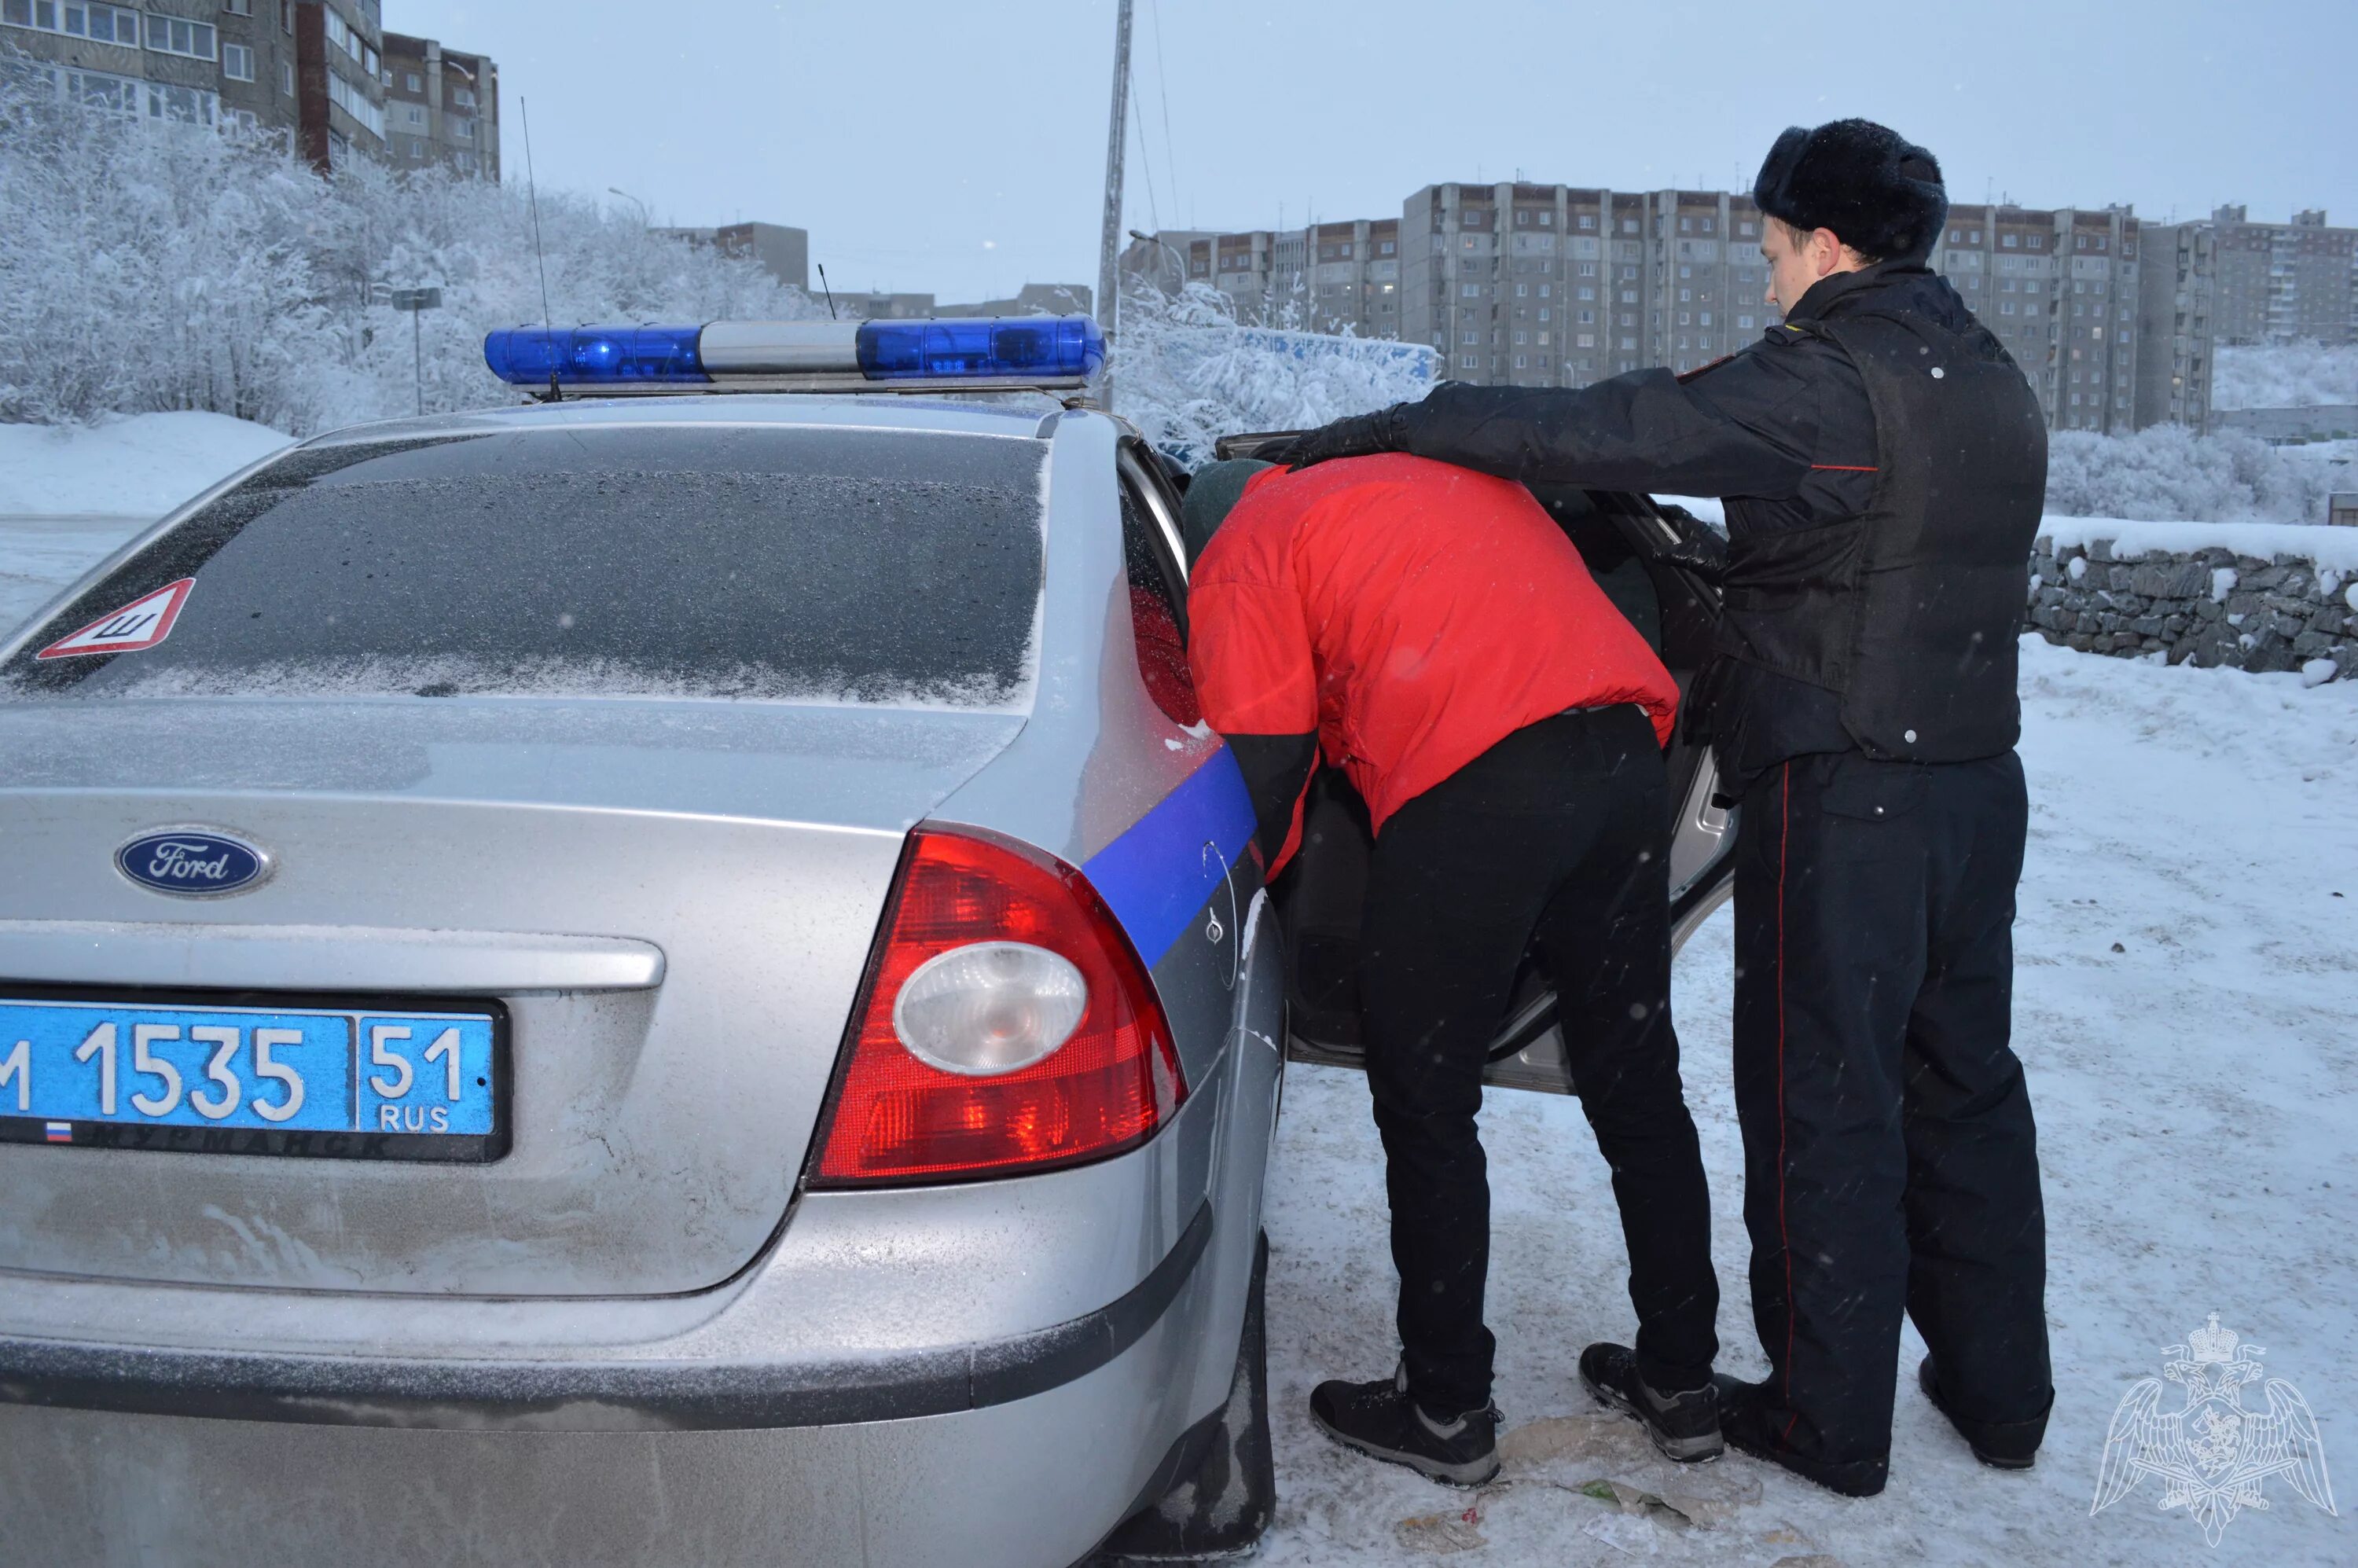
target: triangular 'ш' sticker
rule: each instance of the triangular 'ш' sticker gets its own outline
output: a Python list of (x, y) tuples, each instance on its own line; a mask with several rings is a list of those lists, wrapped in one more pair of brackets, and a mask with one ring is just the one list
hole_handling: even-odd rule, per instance
[(40, 650), (35, 657), (39, 660), (85, 655), (107, 654), (148, 649), (163, 643), (169, 634), (192, 589), (194, 578), (181, 579), (144, 596)]

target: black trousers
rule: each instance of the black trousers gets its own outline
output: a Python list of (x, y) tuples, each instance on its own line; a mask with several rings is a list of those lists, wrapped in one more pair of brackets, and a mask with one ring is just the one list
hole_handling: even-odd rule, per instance
[(1913, 1318), (1932, 1353), (1946, 1398), (1973, 1422), (2043, 1423), (2052, 1397), (2044, 1305), (2044, 1230), (2033, 1119), (2022, 1068), (2009, 1045), (2015, 904), (2028, 823), (2024, 774), (2013, 752), (1984, 762), (1930, 766), (1873, 762), (1854, 752), (1798, 758), (1761, 773), (1743, 796), (1736, 889), (1735, 1088), (1744, 1142), (1755, 1322), (1771, 1366), (1765, 1424), (1770, 1438), (1806, 1456), (1842, 1464), (1888, 1458), (1901, 1313)]
[(1575, 1088), (1612, 1173), (1629, 1259), (1639, 1357), (1649, 1381), (1668, 1391), (1703, 1385), (1714, 1355), (1717, 1291), (1709, 1254), (1707, 1187), (1693, 1125), (1682, 1099), (1670, 1005), (1666, 774), (1650, 722), (1635, 707), (1560, 715), (1520, 730), (1395, 813), (1375, 843), (1364, 916), (1360, 977), (1369, 1083), (1386, 1157), (1393, 1256), (1401, 1281), (1398, 1321), (1412, 1396), (1444, 1417), (1483, 1406), (1489, 1398), (1494, 1342), (1482, 1319), (1488, 1248), (1488, 1187), (1476, 1127), (1487, 1046), (1503, 1022), (1519, 967), (1532, 948), (1558, 989)]

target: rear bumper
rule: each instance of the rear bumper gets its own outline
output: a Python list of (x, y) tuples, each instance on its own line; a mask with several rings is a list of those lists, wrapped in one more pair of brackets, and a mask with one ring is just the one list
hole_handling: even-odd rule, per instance
[(938, 1415), (842, 1425), (776, 1425), (721, 1430), (433, 1430), (187, 1418), (0, 1404), (0, 1519), (8, 1519), (9, 1561), (244, 1568), (258, 1561), (317, 1562), (358, 1554), (387, 1566), (466, 1562), (565, 1565), (842, 1563), (883, 1568), (1061, 1568), (1086, 1556), (1158, 1477), (1173, 1437), (1191, 1424), (1187, 1376), (1211, 1317), (1211, 1271), (1199, 1268), (1171, 1309), (1131, 1345), (1091, 1370), (1027, 1398)]
[(861, 1356), (784, 1360), (746, 1356), (693, 1360), (524, 1360), (306, 1356), (0, 1336), (0, 1403), (230, 1420), (480, 1430), (676, 1431), (816, 1426), (904, 1420), (986, 1408), (1035, 1396), (1095, 1371), (1128, 1350), (1163, 1318), (1191, 1276), (1212, 1234), (1212, 1209), (1204, 1203), (1163, 1260), (1131, 1290), (1105, 1307), (1044, 1329), (973, 1343)]

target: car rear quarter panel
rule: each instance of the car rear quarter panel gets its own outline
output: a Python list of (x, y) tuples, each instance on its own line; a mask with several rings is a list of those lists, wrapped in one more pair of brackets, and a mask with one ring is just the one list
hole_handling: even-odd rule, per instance
[[(1253, 919), (1261, 878), (1246, 853), (1253, 819), (1242, 780), (1225, 744), (1206, 724), (1182, 725), (1156, 706), (1140, 673), (1116, 483), (1120, 427), (1100, 415), (1066, 415), (1055, 430), (1049, 495), (1050, 540), (1038, 700), (1026, 730), (937, 809), (936, 816), (993, 828), (1045, 847), (1088, 873), (1123, 921), (1152, 970), (1195, 1099), (1216, 1099), (1215, 1117), (1185, 1116), (1164, 1137), (1205, 1142), (1184, 1163), (1204, 1172), (1217, 1231), (1205, 1265), (1219, 1303), (1191, 1396), (1202, 1413), (1225, 1398), (1260, 1227), (1261, 1195), (1282, 1067), (1282, 985), (1273, 920)], [(1201, 893), (1190, 907), (1174, 907), (1170, 890), (1183, 885)]]

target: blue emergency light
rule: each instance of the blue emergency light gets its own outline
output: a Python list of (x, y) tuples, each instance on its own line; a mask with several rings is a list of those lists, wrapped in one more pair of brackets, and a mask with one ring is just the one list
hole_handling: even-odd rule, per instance
[(525, 328), (492, 331), (486, 336), (484, 351), (488, 366), (503, 380), (522, 385), (546, 386), (553, 379), (562, 384), (620, 382), (687, 384), (708, 383), (699, 359), (700, 327), (640, 327), (557, 330)]
[(1011, 377), (1040, 375), (1087, 377), (1101, 366), (1104, 357), (1103, 335), (1091, 317), (1075, 315), (1059, 317), (872, 321), (860, 325), (857, 344), (859, 369), (871, 380), (971, 376)]
[(1080, 386), (1101, 369), (1105, 356), (1104, 336), (1091, 317), (1078, 316), (892, 320), (859, 322), (716, 322), (704, 325), (555, 329), (523, 327), (490, 332), (485, 339), (485, 362), (502, 380), (525, 387), (595, 387), (606, 393), (700, 385), (751, 390), (831, 390), (872, 385), (878, 390)]

